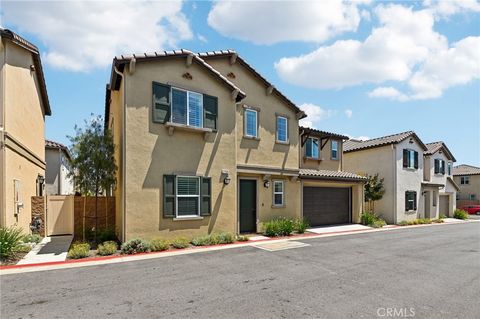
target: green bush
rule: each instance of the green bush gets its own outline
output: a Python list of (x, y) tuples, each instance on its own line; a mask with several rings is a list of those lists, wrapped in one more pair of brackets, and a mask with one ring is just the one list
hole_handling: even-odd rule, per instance
[(148, 243), (142, 239), (138, 238), (134, 238), (126, 242), (121, 245), (121, 252), (124, 254), (133, 254), (147, 252), (149, 249)]
[(375, 228), (380, 228), (386, 225), (386, 222), (382, 219), (372, 212), (367, 212), (369, 211), (362, 213), (361, 218), (361, 223), (364, 225), (369, 226)]
[(171, 243), (174, 248), (181, 249), (189, 247), (190, 242), (187, 238), (183, 237), (178, 237), (180, 238), (173, 239)]
[(245, 242), (249, 240), (248, 236), (242, 235), (237, 235), (236, 240), (240, 242)]
[(296, 218), (294, 222), (294, 231), (300, 234), (303, 234), (309, 226), (309, 224), (307, 220), (302, 218)]
[(454, 212), (454, 213), (453, 217), (457, 219), (460, 219), (465, 220), (469, 218), (468, 215), (469, 214), (465, 211), (460, 209), (456, 209)]
[(418, 224), (430, 224), (432, 223), (430, 219), (428, 218), (421, 218), (419, 219), (418, 220)]
[(68, 253), (68, 257), (74, 259), (79, 259), (84, 258), (89, 256), (90, 245), (87, 243), (74, 243), (71, 247)]
[(158, 251), (164, 251), (169, 249), (170, 247), (170, 242), (167, 240), (159, 238), (156, 238), (150, 241), (150, 250), (155, 252)]
[(374, 228), (381, 228), (386, 225), (386, 222), (384, 220), (380, 219), (376, 220), (373, 224), (369, 225)]
[(447, 216), (443, 214), (440, 214), (439, 217), (439, 219), (443, 219), (447, 218)]
[(97, 249), (97, 253), (102, 256), (111, 255), (115, 254), (117, 251), (117, 243), (114, 241), (106, 241), (101, 244), (98, 245)]
[(203, 236), (195, 237), (191, 242), (192, 245), (197, 246), (205, 246), (212, 245), (216, 244), (214, 240), (216, 240), (210, 235), (205, 235)]
[(222, 232), (217, 234), (211, 235), (215, 238), (214, 241), (217, 244), (227, 244), (234, 243), (235, 241), (235, 235), (231, 233), (226, 232)]
[(19, 253), (27, 253), (32, 250), (32, 246), (28, 244), (19, 244), (14, 248), (14, 252)]
[(264, 234), (269, 237), (285, 236), (289, 236), (294, 230), (295, 227), (293, 218), (291, 219), (283, 217), (278, 217), (264, 223)]
[(22, 240), (25, 243), (33, 243), (37, 244), (41, 241), (42, 237), (40, 235), (36, 234), (27, 234), (29, 235), (25, 235)]
[(21, 229), (14, 227), (0, 227), (0, 259), (7, 259), (13, 256), (15, 247), (17, 247), (24, 237)]
[(107, 227), (109, 228), (99, 230), (97, 234), (97, 240), (98, 242), (115, 241), (117, 240), (117, 237), (115, 233), (115, 228), (113, 227)]
[(409, 222), (405, 220), (403, 220), (397, 224), (400, 226), (405, 226), (409, 225)]

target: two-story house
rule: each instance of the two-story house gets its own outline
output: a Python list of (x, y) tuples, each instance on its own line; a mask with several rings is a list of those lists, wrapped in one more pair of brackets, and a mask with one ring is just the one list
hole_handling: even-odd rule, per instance
[(145, 238), (201, 235), (217, 231), (227, 231), (236, 233), (260, 231), (262, 222), (274, 216), (298, 217), (300, 212), (299, 147), (298, 120), (306, 115), (234, 52), (226, 51), (197, 54), (185, 50), (116, 57), (113, 62), (110, 82), (106, 91), (105, 126), (112, 132), (116, 147), (115, 156), (118, 167), (116, 189), (117, 233), (123, 241), (138, 236)]
[(425, 205), (425, 216), (438, 216), (443, 215), (448, 217), (453, 216), (453, 213), (456, 207), (456, 193), (459, 189), (452, 177), (453, 171), (453, 164), (456, 160), (455, 158), (443, 141), (426, 143), (427, 149), (424, 153), (424, 183), (431, 183), (439, 185), (438, 196), (438, 205), (436, 201), (437, 197), (435, 193), (432, 197), (432, 207)]
[(346, 141), (344, 145), (344, 168), (348, 171), (354, 172), (360, 175), (373, 175), (378, 173), (380, 178), (384, 178), (385, 193), (381, 199), (375, 203), (375, 212), (385, 219), (387, 223), (397, 223), (403, 220), (409, 220), (425, 216), (425, 203), (433, 207), (433, 197), (438, 195), (439, 185), (428, 182), (424, 183), (423, 176), (423, 155), (428, 148), (413, 131), (401, 133), (363, 141), (353, 140)]
[(69, 195), (74, 194), (74, 181), (72, 176), (73, 170), (70, 163), (71, 159), (70, 153), (67, 147), (60, 143), (48, 140), (45, 140), (45, 147), (46, 168), (45, 179), (45, 195)]
[(463, 164), (457, 166), (453, 168), (453, 176), (454, 180), (459, 187), (457, 194), (457, 206), (462, 207), (460, 206), (480, 204), (480, 167), (469, 165)]
[(37, 47), (8, 29), (0, 29), (0, 156), (0, 226), (19, 226), (26, 234), (30, 231), (29, 226), (31, 219), (31, 196), (43, 195), (43, 184), (45, 173), (45, 116), (51, 113), (39, 51)]
[(363, 207), (364, 193), (363, 193), (365, 177), (355, 174), (343, 171), (343, 143), (349, 137), (338, 134), (327, 132), (301, 126), (300, 131), (301, 144), (300, 153), (300, 177), (302, 184), (302, 216), (309, 221), (311, 226), (316, 226), (336, 224), (359, 223)]

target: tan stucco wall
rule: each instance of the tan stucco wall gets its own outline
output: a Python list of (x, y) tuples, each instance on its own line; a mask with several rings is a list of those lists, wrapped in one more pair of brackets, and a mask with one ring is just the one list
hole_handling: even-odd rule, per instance
[[(134, 75), (126, 75), (126, 161), (125, 165), (126, 211), (126, 240), (137, 236), (147, 239), (158, 236), (167, 237), (185, 236), (190, 237), (218, 231), (236, 232), (236, 186), (235, 137), (235, 104), (231, 97), (230, 90), (195, 63), (187, 69), (184, 59), (172, 59), (142, 64), (138, 62)], [(173, 136), (169, 135), (165, 125), (152, 122), (152, 81), (179, 86), (218, 97), (218, 133), (209, 135), (205, 140), (204, 133), (175, 130)], [(172, 173), (212, 177), (212, 215), (201, 220), (179, 221), (163, 218), (163, 175)], [(229, 169), (232, 181), (229, 185), (224, 185), (221, 176), (222, 169)], [(193, 76), (193, 80), (187, 80), (181, 76), (187, 71)]]
[(322, 181), (310, 180), (306, 179), (302, 181), (302, 190), (304, 186), (321, 187), (329, 187), (352, 188), (352, 223), (360, 223), (360, 217), (362, 212), (363, 206), (363, 197), (364, 199), (363, 190), (363, 183), (346, 182), (334, 181)]
[[(305, 153), (306, 143), (301, 147), (300, 160), (300, 167), (303, 168), (321, 170), (327, 170), (338, 171), (342, 170), (343, 146), (343, 141), (340, 139), (334, 139), (330, 138), (326, 143), (323, 149), (319, 150), (319, 160), (305, 158)], [(332, 140), (338, 141), (338, 159), (336, 160), (331, 158), (331, 144)], [(317, 136), (311, 135), (312, 138)]]
[(480, 175), (468, 175), (469, 177), (469, 184), (467, 185), (462, 185), (460, 182), (460, 177), (462, 176), (454, 176), (454, 180), (459, 187), (458, 195), (459, 199), (464, 200), (468, 200), (470, 194), (475, 194), (476, 196), (475, 200), (479, 201), (480, 199)]
[(348, 152), (343, 154), (343, 170), (361, 175), (373, 175), (378, 173), (380, 178), (384, 178), (385, 193), (382, 199), (375, 202), (375, 212), (387, 221), (387, 223), (393, 223), (394, 219), (394, 200), (395, 190), (394, 183), (395, 179), (394, 162), (394, 157), (395, 151), (391, 145), (354, 152)]
[[(44, 114), (36, 73), (30, 70), (33, 60), (30, 52), (19, 47), (7, 41), (2, 41), (2, 94), (3, 98), (2, 109), (4, 116), (4, 131), (6, 132), (43, 162), (45, 161)], [(31, 196), (36, 196), (36, 181), (38, 174), (45, 175), (44, 164), (38, 165), (8, 148), (3, 148), (2, 186), (4, 202), (0, 222), (7, 226), (16, 225), (20, 227), (27, 233), (29, 232), (29, 224), (31, 220)], [(24, 206), (17, 219), (14, 215), (14, 178), (21, 181), (21, 194)]]
[[(206, 61), (226, 77), (230, 73), (234, 74), (236, 78), (228, 78), (245, 92), (247, 96), (237, 108), (237, 120), (236, 124), (237, 132), (237, 164), (243, 164), (256, 165), (283, 168), (298, 169), (299, 161), (298, 153), (299, 141), (299, 127), (295, 112), (281, 99), (275, 94), (268, 95), (266, 85), (256, 77), (239, 63), (231, 65), (228, 58), (217, 58)], [(258, 140), (250, 139), (244, 137), (244, 109), (243, 104), (258, 109)], [(276, 143), (276, 114), (288, 117), (288, 127), (289, 143), (288, 145)]]

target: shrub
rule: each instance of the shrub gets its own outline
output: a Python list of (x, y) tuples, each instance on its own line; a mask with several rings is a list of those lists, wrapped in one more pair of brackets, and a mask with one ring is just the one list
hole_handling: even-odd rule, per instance
[(205, 246), (217, 244), (214, 242), (214, 238), (211, 237), (213, 236), (207, 235), (203, 236), (201, 236), (194, 238), (191, 242), (192, 245), (197, 246)]
[(33, 243), (37, 244), (41, 241), (42, 237), (40, 235), (36, 234), (27, 234), (29, 235), (25, 235), (23, 239), (22, 239), (24, 243)]
[(447, 218), (447, 216), (443, 214), (440, 214), (439, 217), (439, 219), (443, 219)]
[(454, 212), (454, 213), (453, 217), (457, 219), (460, 219), (465, 220), (469, 218), (468, 215), (469, 214), (465, 211), (460, 209), (456, 209)]
[(233, 243), (235, 242), (235, 238), (234, 234), (226, 232), (220, 232), (222, 233), (215, 234), (212, 236), (216, 239), (213, 241), (217, 244), (226, 244)]
[(97, 240), (98, 242), (115, 241), (117, 240), (117, 237), (115, 233), (115, 229), (112, 227), (107, 227), (109, 228), (99, 230), (97, 234)]
[(403, 220), (397, 224), (400, 226), (405, 226), (409, 225), (409, 222), (405, 220)]
[(420, 224), (430, 224), (432, 223), (430, 219), (428, 218), (419, 218), (421, 219), (417, 219), (419, 225)]
[(294, 229), (297, 233), (301, 234), (305, 233), (306, 230), (309, 226), (309, 224), (307, 220), (306, 219), (298, 218), (294, 220)]
[(19, 244), (14, 248), (14, 252), (19, 253), (27, 253), (32, 250), (32, 246), (28, 244)]
[(444, 220), (440, 218), (438, 219), (432, 219), (431, 222), (434, 223), (443, 223), (444, 221)]
[(173, 247), (179, 249), (187, 248), (189, 245), (190, 244), (188, 239), (184, 237), (180, 237), (175, 239), (171, 243)]
[(157, 238), (156, 238), (150, 241), (150, 250), (153, 251), (164, 251), (169, 249), (170, 247), (170, 243), (168, 240)]
[(147, 252), (149, 249), (148, 243), (143, 240), (139, 238), (135, 238), (126, 242), (121, 245), (121, 252), (124, 254), (133, 254)]
[(97, 253), (102, 256), (111, 255), (115, 254), (117, 251), (117, 243), (114, 241), (106, 241), (101, 244), (98, 245), (97, 249)]
[(74, 243), (71, 247), (68, 253), (68, 257), (74, 259), (79, 259), (84, 258), (89, 256), (90, 245), (87, 243)]
[(380, 219), (376, 220), (373, 224), (369, 225), (374, 228), (381, 228), (386, 225), (386, 222), (384, 220)]
[(291, 219), (283, 217), (279, 217), (271, 220), (265, 223), (264, 224), (264, 231), (265, 235), (270, 237), (283, 236), (289, 236), (294, 230), (294, 221)]
[(236, 240), (241, 242), (245, 242), (249, 240), (248, 236), (242, 235), (237, 235)]
[(14, 252), (14, 248), (17, 247), (20, 242), (24, 236), (21, 229), (14, 227), (0, 227), (0, 259), (7, 259), (13, 256)]

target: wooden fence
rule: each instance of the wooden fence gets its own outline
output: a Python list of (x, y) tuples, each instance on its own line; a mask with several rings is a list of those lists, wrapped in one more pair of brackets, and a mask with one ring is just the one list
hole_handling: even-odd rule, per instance
[(97, 233), (109, 229), (115, 229), (115, 197), (98, 197), (97, 210), (97, 214), (95, 218), (96, 197), (74, 196), (74, 240), (85, 240), (94, 230), (97, 224)]

